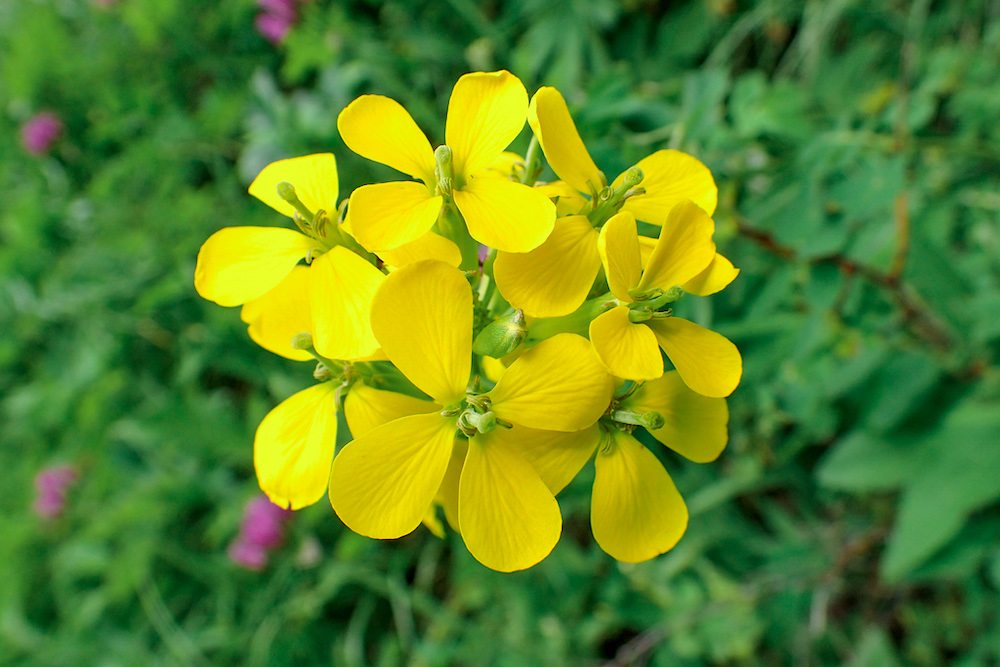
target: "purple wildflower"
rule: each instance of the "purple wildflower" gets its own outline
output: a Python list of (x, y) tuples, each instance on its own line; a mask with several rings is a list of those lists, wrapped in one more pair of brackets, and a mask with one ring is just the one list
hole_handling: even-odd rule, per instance
[(33, 507), (36, 514), (45, 519), (54, 519), (61, 515), (65, 507), (67, 489), (77, 478), (77, 474), (74, 468), (68, 465), (61, 465), (47, 468), (39, 472), (35, 479), (37, 494)]
[(21, 128), (22, 142), (26, 150), (33, 155), (40, 155), (48, 152), (53, 144), (62, 132), (63, 126), (57, 115), (51, 112), (42, 112), (29, 119)]

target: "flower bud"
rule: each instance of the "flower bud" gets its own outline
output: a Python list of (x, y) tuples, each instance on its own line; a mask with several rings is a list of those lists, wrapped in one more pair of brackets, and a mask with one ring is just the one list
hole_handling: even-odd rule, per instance
[(527, 329), (523, 312), (519, 309), (496, 320), (483, 329), (475, 339), (472, 348), (475, 353), (496, 358), (502, 357), (515, 349), (527, 337)]

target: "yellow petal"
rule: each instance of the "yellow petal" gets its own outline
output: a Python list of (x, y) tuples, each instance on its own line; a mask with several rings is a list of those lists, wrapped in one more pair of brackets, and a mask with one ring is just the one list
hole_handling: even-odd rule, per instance
[(715, 255), (715, 245), (711, 238), (714, 231), (714, 222), (705, 212), (691, 201), (682, 201), (673, 208), (663, 223), (658, 241), (643, 272), (639, 286), (643, 288), (660, 288), (664, 290), (687, 283), (708, 267)]
[(582, 214), (589, 209), (589, 202), (583, 195), (568, 184), (562, 181), (557, 181), (549, 184), (536, 185), (535, 188), (556, 204), (557, 217)]
[(526, 91), (519, 79), (505, 70), (491, 73), (473, 73), (462, 76), (455, 85), (449, 103), (446, 125), (446, 144), (452, 149), (454, 174), (460, 183), (474, 174), (489, 167), (500, 154), (517, 136), (523, 128), (527, 114), (528, 100)]
[(537, 248), (527, 253), (512, 253), (498, 252), (494, 265), (494, 276), (501, 293), (511, 305), (534, 317), (556, 317), (570, 314), (583, 304), (600, 269), (601, 261), (597, 249), (598, 233), (584, 215), (556, 219), (554, 228), (548, 239)]
[(262, 421), (257, 430), (254, 443), (254, 462), (260, 487), (274, 503), (286, 508), (296, 509), (313, 504), (321, 498), (328, 482), (335, 449), (337, 430), (336, 383), (325, 382), (296, 393), (273, 409)]
[(531, 466), (512, 446), (506, 429), (500, 428), (486, 435), (477, 435), (469, 440), (469, 449), (461, 475), (459, 495), (459, 523), (463, 539), (471, 554), (482, 564), (497, 571), (509, 572), (528, 568), (545, 558), (558, 541), (562, 525), (560, 512), (556, 500)]
[(241, 319), (248, 324), (248, 331), (252, 340), (265, 349), (286, 358), (303, 361), (314, 358), (309, 352), (291, 347), (291, 341), (295, 334), (312, 331), (312, 321), (308, 295), (308, 284), (309, 266), (297, 265), (277, 286), (263, 295), (244, 304), (241, 310)]
[(284, 215), (292, 217), (296, 209), (278, 196), (277, 187), (279, 183), (288, 182), (294, 187), (298, 199), (314, 214), (321, 210), (332, 213), (338, 210), (338, 175), (334, 156), (330, 152), (282, 160), (271, 164), (264, 168), (249, 187), (249, 193)]
[(279, 284), (299, 261), (304, 258), (310, 249), (317, 247), (316, 242), (302, 234), (288, 229), (253, 227), (233, 227), (220, 230), (208, 238), (199, 252), (195, 274), (195, 287), (202, 297), (224, 306), (236, 306), (261, 296)]
[(371, 329), (369, 310), (372, 298), (384, 278), (381, 272), (356, 254), (341, 246), (337, 246), (313, 262), (310, 268), (309, 283), (310, 303), (313, 316), (313, 340), (316, 351), (327, 359), (348, 360), (361, 359), (372, 355), (379, 346)]
[(633, 380), (652, 380), (660, 377), (663, 372), (663, 363), (656, 337), (644, 323), (633, 323), (629, 321), (629, 307), (619, 306), (600, 315), (590, 323), (589, 335), (594, 348), (600, 358), (612, 375)]
[[(628, 198), (622, 209), (632, 212), (638, 220), (660, 225), (667, 213), (675, 204), (686, 199), (692, 200), (710, 216), (716, 209), (718, 191), (710, 171), (696, 158), (676, 150), (661, 150), (641, 160), (636, 166), (643, 170), (644, 178), (640, 185), (646, 190), (645, 194)], [(615, 187), (619, 186), (623, 179), (623, 174), (615, 180)]]
[(591, 521), (594, 537), (603, 550), (617, 560), (627, 562), (642, 562), (670, 550), (685, 532), (688, 519), (687, 507), (671, 479), (657, 458), (630, 435), (615, 431), (612, 445), (605, 450), (599, 451), (595, 460), (596, 472), (592, 498)]
[(610, 290), (621, 302), (630, 303), (634, 300), (629, 294), (629, 290), (638, 285), (642, 272), (642, 268), (639, 243), (635, 219), (631, 214), (622, 212), (612, 216), (601, 229), (598, 247), (605, 269)]
[(504, 151), (491, 164), (481, 171), (472, 175), (479, 176), (495, 177), (518, 180), (524, 168), (524, 158), (516, 153)]
[(471, 368), (472, 322), (473, 309), (471, 289), (462, 272), (441, 262), (427, 260), (409, 265), (390, 274), (376, 294), (371, 307), (372, 328), (385, 353), (398, 369), (415, 385), (442, 405), (451, 406), (465, 398)]
[(338, 130), (345, 143), (352, 151), (369, 159), (386, 165), (431, 185), (435, 183), (435, 159), (430, 143), (405, 109), (393, 99), (378, 95), (364, 95), (357, 98), (340, 113), (337, 120)]
[(460, 533), (459, 514), (459, 496), (461, 475), (468, 449), (468, 441), (464, 439), (456, 439), (453, 444), (452, 454), (443, 480), (434, 500), (443, 507), (446, 519), (453, 530)]
[(719, 292), (731, 283), (739, 273), (739, 269), (735, 268), (729, 260), (720, 254), (716, 253), (713, 259), (706, 269), (682, 286), (686, 292), (700, 296), (707, 296)]
[(374, 253), (393, 249), (418, 239), (429, 231), (436, 221), (443, 201), (442, 197), (432, 195), (423, 184), (412, 182), (394, 182), (360, 186), (351, 194), (346, 223), (351, 233), (363, 247)]
[(599, 192), (604, 186), (604, 178), (592, 160), (582, 141), (562, 95), (553, 87), (541, 87), (532, 98), (528, 114), (528, 121), (542, 148), (547, 161), (557, 176), (580, 192), (585, 193)]
[(501, 377), (494, 389), (488, 393), (492, 402), (492, 409), (498, 417), (529, 428), (570, 432), (590, 427), (602, 415), (609, 405), (612, 389), (612, 380), (596, 355), (590, 343), (583, 337), (568, 333), (557, 335), (540, 343), (515, 361)]
[(572, 481), (590, 458), (600, 443), (601, 436), (600, 427), (596, 424), (581, 431), (568, 433), (525, 428), (515, 425), (511, 431), (510, 440), (519, 452), (532, 466), (552, 493), (556, 495)]
[(443, 525), (437, 515), (435, 506), (433, 503), (428, 509), (422, 521), (423, 525), (433, 534), (440, 539), (443, 539), (445, 535)]
[(359, 381), (352, 385), (344, 402), (344, 413), (353, 438), (357, 439), (378, 427), (402, 417), (417, 414), (428, 413), (441, 410), (441, 406), (434, 403), (394, 392), (377, 390)]
[(731, 394), (739, 383), (742, 373), (742, 360), (739, 352), (734, 344), (721, 335), (682, 318), (651, 319), (647, 324), (656, 336), (658, 342), (672, 362), (686, 385), (697, 393), (710, 397), (725, 397)]
[(481, 370), (484, 376), (492, 382), (495, 383), (502, 375), (506, 371), (506, 367), (501, 359), (496, 358), (485, 355), (481, 357)]
[(433, 232), (429, 232), (415, 240), (390, 250), (383, 250), (378, 253), (382, 260), (387, 264), (394, 267), (401, 267), (421, 260), (432, 259), (439, 260), (457, 268), (461, 261), (461, 254), (456, 244), (450, 240)]
[(650, 411), (659, 412), (665, 419), (665, 427), (649, 432), (659, 441), (690, 460), (701, 463), (715, 460), (726, 446), (727, 438), (728, 408), (725, 399), (702, 396), (687, 387), (676, 371), (670, 371), (657, 380), (645, 383), (619, 404), (623, 407), (641, 414)]
[(507, 252), (527, 252), (536, 248), (546, 240), (553, 229), (555, 218), (555, 206), (539, 191), (523, 184), (496, 178), (473, 178), (460, 190), (454, 191), (454, 201), (465, 220), (469, 232), (474, 239), (492, 248)]
[(329, 495), (333, 508), (344, 523), (353, 531), (372, 538), (391, 539), (410, 533), (420, 524), (441, 484), (450, 460), (456, 420), (432, 413), (403, 417), (375, 429), (347, 444), (337, 456), (330, 477)]

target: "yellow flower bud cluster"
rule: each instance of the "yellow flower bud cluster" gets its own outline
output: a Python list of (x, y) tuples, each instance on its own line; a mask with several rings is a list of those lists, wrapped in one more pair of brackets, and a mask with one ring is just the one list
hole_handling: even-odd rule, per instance
[[(298, 510), (325, 495), (348, 528), (373, 538), (390, 539), (409, 534), (422, 523), (442, 537), (446, 520), (478, 561), (498, 571), (524, 570), (546, 557), (561, 537), (562, 517), (555, 497), (592, 458), (596, 464), (590, 518), (596, 542), (613, 557), (628, 562), (644, 561), (672, 548), (687, 527), (687, 507), (658, 458), (631, 435), (640, 426), (669, 448), (696, 462), (715, 460), (727, 443), (727, 397), (739, 383), (742, 366), (736, 347), (718, 334), (674, 315), (671, 305), (686, 294), (709, 295), (726, 287), (739, 273), (712, 242), (717, 190), (710, 173), (698, 160), (677, 151), (657, 151), (609, 183), (587, 153), (560, 93), (542, 87), (529, 102), (523, 83), (506, 71), (461, 76), (450, 97), (443, 145), (434, 149), (406, 111), (390, 98), (365, 94), (338, 116), (339, 132), (350, 149), (415, 179), (361, 186), (340, 203), (335, 156), (321, 153), (267, 165), (250, 187), (250, 193), (293, 221), (295, 228), (231, 227), (213, 234), (201, 248), (194, 281), (199, 294), (223, 306), (240, 305), (251, 336), (261, 346), (286, 358), (318, 361), (314, 385), (285, 400), (264, 418), (255, 437), (254, 460), (260, 486), (275, 503)], [(526, 159), (505, 151), (528, 121), (535, 136)], [(343, 411), (353, 439), (337, 452), (337, 414)], [(560, 181), (542, 185), (539, 149)], [(660, 227), (658, 239), (639, 236), (637, 220)], [(665, 371), (663, 352), (675, 368)]]

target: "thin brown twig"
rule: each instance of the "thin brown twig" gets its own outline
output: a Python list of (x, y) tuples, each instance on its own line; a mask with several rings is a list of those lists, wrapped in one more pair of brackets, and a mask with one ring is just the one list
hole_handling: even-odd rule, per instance
[[(953, 335), (943, 323), (933, 315), (922, 298), (910, 285), (902, 281), (901, 274), (908, 245), (908, 219), (905, 223), (907, 231), (906, 240), (901, 240), (891, 272), (883, 272), (859, 263), (840, 253), (836, 253), (816, 258), (802, 258), (795, 249), (779, 242), (769, 233), (754, 227), (742, 219), (737, 221), (737, 229), (741, 235), (752, 240), (769, 252), (784, 259), (804, 261), (814, 264), (833, 263), (848, 277), (858, 275), (889, 293), (901, 311), (903, 320), (915, 335), (942, 351), (951, 351), (955, 343)], [(897, 198), (897, 214), (900, 206), (905, 207), (905, 197), (900, 204)]]

